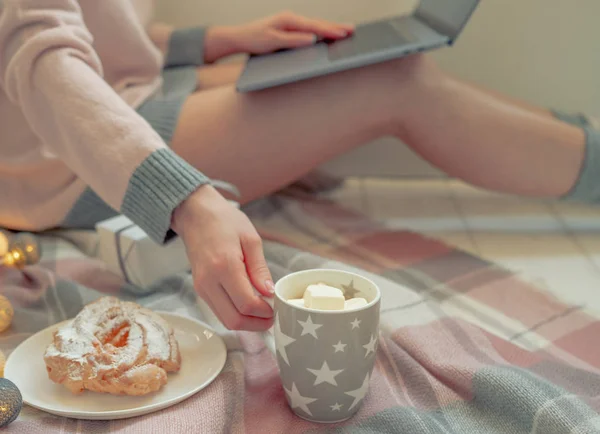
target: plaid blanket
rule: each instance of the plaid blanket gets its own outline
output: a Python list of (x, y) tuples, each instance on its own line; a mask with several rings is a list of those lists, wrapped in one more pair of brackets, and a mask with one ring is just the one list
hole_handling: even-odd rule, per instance
[(58, 432), (129, 433), (282, 433), (310, 432), (379, 433), (570, 433), (600, 433), (600, 347), (597, 343), (600, 321), (586, 306), (569, 306), (543, 288), (496, 265), (415, 233), (387, 229), (331, 201), (306, 194), (287, 192), (251, 204), (246, 210), (266, 240), (265, 252), (275, 279), (294, 271), (311, 268), (337, 268), (361, 273), (377, 282), (382, 291), (381, 334), (370, 391), (359, 413), (348, 422), (330, 426), (317, 425), (297, 418), (288, 409), (274, 358), (255, 333), (227, 333), (193, 291), (190, 275), (174, 276), (147, 290), (127, 286), (91, 256), (95, 241), (75, 233), (43, 236), (44, 262), (21, 273), (10, 269), (0, 269), (0, 292), (9, 298), (17, 310), (11, 331), (0, 335), (0, 349), (7, 354), (28, 336), (54, 323), (76, 315), (85, 304), (104, 294), (115, 294), (147, 306), (180, 313), (208, 322), (225, 336), (229, 352), (225, 371), (206, 389), (180, 404), (156, 413), (132, 419), (111, 421), (81, 421), (57, 417), (26, 407), (5, 432), (14, 433)]

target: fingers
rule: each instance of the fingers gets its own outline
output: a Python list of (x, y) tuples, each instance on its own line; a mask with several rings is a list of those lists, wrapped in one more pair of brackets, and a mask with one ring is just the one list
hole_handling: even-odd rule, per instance
[(236, 308), (223, 287), (218, 284), (213, 284), (202, 288), (197, 288), (197, 292), (207, 303), (226, 328), (230, 330), (263, 331), (268, 330), (272, 325), (272, 318), (269, 319), (243, 315)]
[(298, 48), (308, 46), (314, 44), (317, 40), (317, 35), (310, 33), (297, 32), (279, 31), (275, 31), (273, 34), (273, 49), (286, 48)]
[(239, 261), (231, 266), (229, 272), (222, 274), (220, 281), (236, 309), (242, 315), (263, 318), (272, 318), (273, 312), (271, 308), (255, 291), (248, 277), (246, 269), (243, 262)]
[(258, 234), (255, 232), (240, 240), (247, 273), (253, 286), (264, 296), (272, 296), (275, 290), (271, 274), (269, 270), (264, 256), (262, 242)]
[(343, 38), (351, 34), (354, 30), (354, 26), (350, 24), (343, 24), (335, 23), (324, 20), (308, 18), (293, 13), (285, 12), (278, 16), (279, 25), (282, 30), (309, 33), (315, 34), (318, 38), (333, 39)]
[[(228, 329), (235, 330), (243, 330), (260, 331), (268, 329), (272, 324), (273, 310), (256, 292), (250, 281), (240, 246), (238, 243), (224, 253), (213, 252), (212, 258), (202, 261), (203, 267), (195, 270), (194, 279), (196, 291), (209, 305), (213, 311)], [(259, 242), (250, 242), (254, 250), (259, 249), (262, 256), (262, 250), (260, 240), (256, 234)], [(270, 280), (270, 273), (265, 273), (264, 269), (258, 268), (260, 274)], [(262, 283), (264, 291), (266, 283)]]

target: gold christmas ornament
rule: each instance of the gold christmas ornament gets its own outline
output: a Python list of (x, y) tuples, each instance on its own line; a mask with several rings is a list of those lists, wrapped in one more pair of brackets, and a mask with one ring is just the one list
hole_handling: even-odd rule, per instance
[(0, 378), (4, 377), (4, 369), (6, 361), (6, 359), (2, 351), (0, 351)]
[(41, 251), (39, 243), (33, 234), (21, 233), (13, 237), (10, 241), (8, 246), (8, 250), (0, 259), (0, 265), (13, 266), (19, 268), (29, 265), (35, 264), (40, 261)]
[(0, 296), (0, 332), (4, 331), (11, 325), (14, 314), (14, 310), (9, 300), (5, 296)]

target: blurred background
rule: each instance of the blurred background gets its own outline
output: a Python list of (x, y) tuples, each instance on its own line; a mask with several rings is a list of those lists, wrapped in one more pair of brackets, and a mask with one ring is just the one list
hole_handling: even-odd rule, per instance
[[(600, 0), (482, 0), (481, 5), (455, 47), (438, 51), (433, 55), (444, 69), (462, 78), (543, 106), (600, 115), (600, 51), (599, 47), (600, 35)], [(287, 9), (306, 15), (359, 23), (391, 14), (407, 14), (415, 5), (417, 0), (219, 0), (157, 0), (156, 18), (177, 26), (242, 23)], [(442, 176), (395, 139), (384, 138), (326, 164), (328, 171), (342, 175), (406, 177)]]

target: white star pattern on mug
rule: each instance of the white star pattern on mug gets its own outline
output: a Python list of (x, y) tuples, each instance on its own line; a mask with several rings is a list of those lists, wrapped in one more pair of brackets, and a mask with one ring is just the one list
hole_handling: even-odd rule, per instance
[(310, 416), (312, 416), (311, 412), (307, 405), (318, 400), (315, 398), (306, 397), (301, 395), (296, 387), (295, 383), (292, 383), (292, 390), (290, 391), (284, 387), (285, 392), (287, 393), (290, 399), (290, 405), (292, 409), (299, 408), (301, 409)]
[(274, 332), (275, 336), (276, 348), (285, 362), (290, 366), (291, 366), (287, 356), (286, 347), (297, 340), (286, 335), (281, 331), (281, 328), (278, 315), (276, 315), (275, 324), (275, 328)]
[(331, 370), (328, 365), (326, 361), (324, 361), (322, 366), (319, 370), (307, 368), (307, 370), (317, 376), (314, 383), (314, 387), (318, 385), (325, 382), (337, 387), (337, 383), (335, 379), (336, 376), (343, 372), (343, 369), (337, 370)]
[(350, 396), (354, 398), (353, 404), (349, 407), (348, 411), (355, 407), (365, 396), (367, 394), (369, 383), (369, 374), (367, 374), (360, 388), (349, 392), (345, 392), (345, 394)]
[(302, 331), (301, 336), (308, 334), (312, 335), (314, 338), (318, 339), (318, 337), (316, 332), (321, 326), (322, 328), (322, 324), (314, 324), (310, 315), (309, 315), (307, 320), (306, 321), (302, 321), (298, 320), (298, 323), (302, 326), (303, 330)]
[[(330, 423), (349, 419), (357, 412), (368, 396), (374, 365), (379, 359), (380, 322), (379, 289), (373, 284), (356, 275), (349, 274), (339, 279), (335, 270), (318, 270), (314, 277), (305, 271), (300, 272), (297, 277), (285, 277), (278, 282), (278, 296), (275, 300), (274, 311), (274, 324), (270, 332), (276, 336), (274, 349), (272, 344), (268, 349), (275, 350), (275, 361), (279, 370), (281, 388), (285, 393), (283, 405), (300, 418), (319, 423)], [(302, 292), (307, 285), (320, 283), (341, 289), (348, 295), (355, 295), (367, 299), (367, 305), (358, 309), (338, 312), (331, 312), (302, 308)]]
[(364, 346), (362, 347), (366, 349), (365, 359), (370, 353), (374, 353), (375, 351), (375, 347), (377, 340), (372, 334), (370, 340), (366, 345), (362, 345)]
[(334, 350), (335, 348), (335, 353), (340, 352), (344, 352), (345, 348), (347, 345), (348, 344), (343, 344), (340, 339), (340, 341), (336, 344), (333, 344)]

